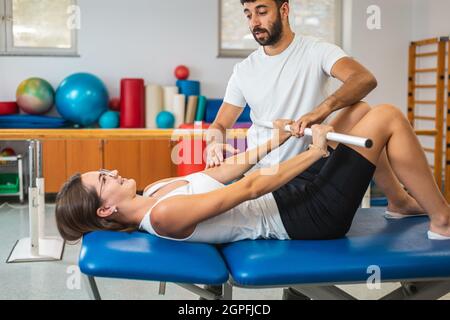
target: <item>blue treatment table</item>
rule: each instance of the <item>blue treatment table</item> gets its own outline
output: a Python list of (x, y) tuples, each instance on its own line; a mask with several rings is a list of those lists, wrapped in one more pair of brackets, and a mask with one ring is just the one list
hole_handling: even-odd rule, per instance
[[(400, 282), (402, 286), (383, 298), (388, 299), (437, 299), (450, 292), (450, 241), (432, 241), (427, 238), (429, 220), (425, 217), (417, 217), (401, 220), (386, 220), (383, 215), (384, 209), (361, 209), (357, 214), (351, 229), (346, 238), (329, 241), (284, 241), (270, 240), (244, 241), (218, 246), (203, 244), (178, 242), (161, 239), (148, 234), (138, 232), (130, 234), (111, 232), (95, 232), (84, 236), (79, 262), (92, 298), (101, 299), (94, 277), (148, 280), (161, 282), (160, 293), (164, 293), (166, 282), (175, 283), (207, 299), (232, 299), (232, 287), (255, 288), (292, 288), (312, 299), (355, 299), (335, 285), (371, 283), (377, 276), (380, 282)], [(213, 293), (197, 285), (222, 285), (222, 294)]]

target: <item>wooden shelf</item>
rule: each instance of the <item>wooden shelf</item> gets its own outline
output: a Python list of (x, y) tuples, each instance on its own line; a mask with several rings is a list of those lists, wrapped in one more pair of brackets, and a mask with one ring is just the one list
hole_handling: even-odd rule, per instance
[[(0, 129), (0, 140), (28, 140), (32, 139), (41, 140), (93, 140), (97, 139), (108, 140), (141, 140), (166, 139), (177, 140), (184, 137), (204, 137), (206, 130), (186, 130), (182, 129), (172, 130), (131, 129), (115, 129), (111, 130), (93, 129), (45, 129), (41, 130), (19, 129)], [(247, 133), (247, 129), (234, 129), (227, 132), (227, 137), (231, 139), (236, 138), (245, 138)]]

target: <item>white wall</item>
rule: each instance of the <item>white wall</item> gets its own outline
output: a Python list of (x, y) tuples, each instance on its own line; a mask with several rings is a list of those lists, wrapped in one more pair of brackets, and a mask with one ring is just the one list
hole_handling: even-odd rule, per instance
[[(450, 0), (344, 0), (344, 11), (346, 15), (344, 19), (344, 28), (347, 32), (344, 37), (344, 45), (345, 49), (374, 73), (379, 81), (379, 86), (367, 99), (371, 104), (390, 103), (397, 105), (406, 113), (407, 95), (408, 59), (408, 49), (410, 41), (450, 35), (450, 20), (448, 16), (450, 9)], [(381, 16), (382, 26), (381, 30), (369, 30), (366, 25), (367, 17), (366, 9), (371, 5), (378, 5), (381, 9)]]
[[(22, 80), (32, 76), (37, 76), (47, 79), (56, 87), (65, 76), (75, 72), (85, 71), (95, 73), (105, 81), (112, 96), (118, 96), (120, 79), (124, 77), (144, 77), (148, 83), (174, 84), (173, 70), (176, 65), (183, 64), (190, 66), (193, 78), (202, 80), (203, 93), (210, 97), (222, 97), (233, 66), (239, 59), (217, 59), (218, 15), (218, 0), (179, 0), (161, 1), (133, 0), (128, 2), (121, 0), (78, 0), (82, 10), (82, 26), (79, 43), (80, 58), (0, 57), (0, 100), (13, 100), (17, 86)], [(374, 73), (379, 81), (379, 87), (367, 99), (371, 104), (392, 103), (406, 111), (407, 67), (407, 50), (410, 41), (450, 33), (450, 20), (446, 16), (450, 9), (450, 0), (344, 0), (345, 13), (344, 22), (344, 48)], [(382, 14), (382, 29), (370, 31), (367, 27), (367, 7), (374, 4), (380, 6)]]
[(211, 98), (222, 97), (229, 77), (237, 59), (217, 59), (218, 48), (218, 1), (206, 0), (181, 0), (159, 1), (137, 0), (126, 1), (120, 0), (79, 0), (82, 16), (79, 45), (80, 58), (18, 57), (0, 57), (0, 100), (15, 100), (15, 91), (21, 81), (32, 76), (38, 76), (48, 80), (56, 87), (64, 77), (72, 73), (84, 71), (94, 73), (105, 81), (113, 97), (119, 94), (120, 79), (126, 77), (142, 77), (148, 82), (154, 82), (162, 84), (174, 84), (173, 69), (180, 64), (187, 64), (191, 69), (191, 78), (202, 80), (202, 93)]
[(412, 25), (412, 30), (413, 40), (417, 40), (442, 36), (450, 36), (450, 20), (449, 16), (450, 10), (450, 0), (413, 0), (414, 9), (411, 23)]
[[(408, 46), (411, 39), (411, 26), (412, 4), (411, 0), (344, 0), (344, 28), (347, 32), (344, 37), (344, 49), (373, 73), (378, 80), (378, 87), (366, 100), (372, 105), (383, 103), (394, 104), (406, 112), (407, 93), (408, 51)], [(372, 5), (378, 5), (381, 10), (381, 30), (369, 30), (367, 23), (368, 16), (367, 8)]]

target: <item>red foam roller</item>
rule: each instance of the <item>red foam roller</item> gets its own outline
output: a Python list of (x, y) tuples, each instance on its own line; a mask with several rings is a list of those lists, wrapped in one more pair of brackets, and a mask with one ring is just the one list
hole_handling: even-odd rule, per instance
[[(184, 176), (205, 170), (206, 166), (206, 162), (204, 157), (206, 148), (207, 147), (206, 142), (202, 139), (194, 139), (184, 138), (180, 140), (178, 147), (178, 156), (179, 164), (177, 167), (177, 172), (178, 176)], [(210, 125), (203, 122), (201, 126), (196, 126), (193, 124), (183, 124), (178, 128), (183, 129), (208, 129)]]
[(0, 115), (8, 115), (15, 114), (19, 113), (19, 109), (17, 103), (15, 102), (0, 102)]
[(121, 114), (120, 121), (120, 128), (145, 128), (145, 84), (143, 79), (121, 79), (121, 97), (120, 110)]

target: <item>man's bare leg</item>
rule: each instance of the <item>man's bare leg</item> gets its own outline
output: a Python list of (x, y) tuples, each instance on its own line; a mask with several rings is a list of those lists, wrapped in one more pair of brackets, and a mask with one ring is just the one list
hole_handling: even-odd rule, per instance
[[(388, 160), (386, 150), (383, 151), (378, 161), (374, 179), (377, 185), (383, 192), (386, 196), (389, 204), (387, 209), (388, 211), (407, 215), (423, 214), (425, 212), (422, 208), (412, 196), (407, 193), (394, 173)], [(365, 115), (371, 111), (371, 107), (366, 102), (361, 102), (343, 110), (330, 122), (330, 125), (334, 127), (335, 131), (341, 133), (349, 133), (360, 121)], [(331, 148), (336, 148), (337, 143), (330, 143)]]

